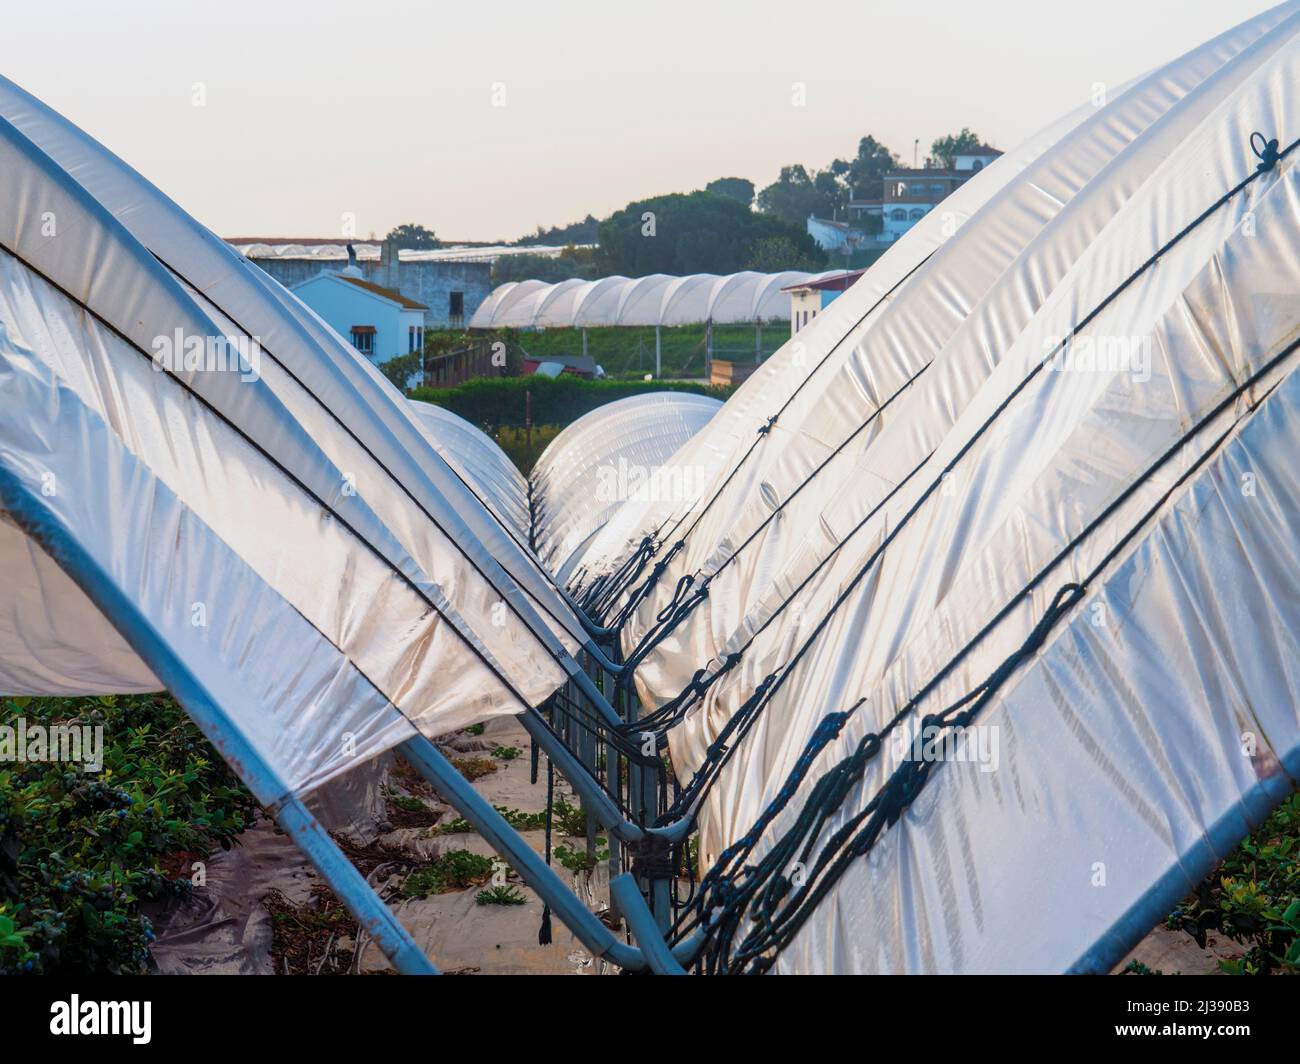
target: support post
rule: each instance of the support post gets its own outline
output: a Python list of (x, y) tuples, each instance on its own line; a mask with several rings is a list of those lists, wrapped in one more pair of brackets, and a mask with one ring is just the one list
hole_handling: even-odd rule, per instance
[(45, 502), (11, 471), (0, 468), (0, 505), (31, 539), (42, 546), (112, 624), (182, 707), (254, 795), (264, 802), (290, 837), (295, 840), (358, 921), (372, 936), (397, 970), (405, 974), (438, 974), (407, 932), (262, 754), (256, 749), (172, 643), (168, 641), (141, 608), (110, 576), (97, 556), (73, 536)]
[(651, 970), (657, 974), (672, 975), (686, 975), (687, 973), (672, 951), (667, 947), (660, 927), (656, 926), (655, 919), (647, 909), (644, 899), (630, 874), (622, 874), (611, 880), (611, 896), (627, 922), (630, 930), (644, 953)]
[[(428, 739), (420, 736), (403, 742), (399, 749), (405, 759), (463, 816), (470, 821), (486, 841), (513, 867), (592, 954), (631, 971), (643, 971), (649, 966), (644, 952), (619, 940), (586, 906), (544, 861), (446, 759)], [(667, 948), (660, 935), (660, 944)]]
[(661, 325), (655, 325), (655, 379), (658, 380), (662, 377), (661, 356)]
[(273, 811), (277, 823), (310, 859), (334, 892), (358, 921), (362, 929), (371, 937), (401, 974), (439, 974), (402, 925), (298, 798), (291, 796), (282, 801)]

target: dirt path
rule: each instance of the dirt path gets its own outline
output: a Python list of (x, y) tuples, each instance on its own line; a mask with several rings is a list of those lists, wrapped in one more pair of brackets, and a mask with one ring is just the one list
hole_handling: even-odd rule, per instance
[[(391, 763), (365, 771), (313, 802), (324, 822), (334, 828), (345, 848), (441, 972), (471, 974), (597, 974), (603, 969), (558, 920), (552, 919), (552, 944), (537, 943), (544, 908), (539, 898), (511, 872), (506, 881), (523, 904), (478, 904), (476, 898), (488, 883), (421, 897), (403, 897), (404, 879), (454, 850), (495, 858), (494, 850), (475, 832), (444, 832), (457, 817), (415, 774)], [(389, 970), (386, 959), (372, 942), (356, 939), (356, 925), (291, 841), (265, 817), (241, 836), (237, 847), (211, 856), (189, 904), (153, 915), (159, 935), (152, 952), (155, 969), (166, 973), (254, 974), (379, 972)], [(514, 717), (490, 721), (478, 737), (462, 732), (445, 739), (447, 755), (496, 766), (473, 782), (476, 789), (495, 806), (533, 815), (545, 810), (545, 758), (541, 762), (538, 786), (530, 784), (529, 739)], [(568, 872), (556, 861), (555, 868), (596, 912), (606, 907), (608, 870), (600, 864), (590, 874)], [(544, 830), (525, 830), (520, 833), (540, 854), (544, 847)], [(577, 804), (565, 781), (556, 776), (556, 797)], [(565, 838), (556, 830), (555, 844), (582, 848), (583, 842)], [(493, 755), (504, 748), (520, 751), (513, 760)]]
[[(481, 886), (399, 902), (394, 911), (430, 957), (443, 972), (472, 971), (478, 974), (596, 974), (601, 967), (558, 920), (552, 919), (552, 944), (540, 947), (537, 940), (543, 909), (540, 898), (513, 875), (508, 880), (526, 900), (522, 905), (475, 904)], [(492, 805), (534, 814), (545, 810), (545, 758), (541, 760), (538, 785), (530, 784), (529, 743), (526, 733), (513, 716), (490, 721), (480, 737), (460, 736), (456, 744), (463, 756), (487, 758), (495, 748), (516, 748), (522, 752), (513, 760), (494, 759), (497, 770), (474, 780), (474, 786)], [(589, 875), (569, 872), (555, 863), (557, 870), (596, 910), (604, 907), (600, 900), (607, 897), (607, 871), (601, 865)], [(425, 832), (424, 841), (436, 845), (441, 853), (459, 849), (494, 858), (495, 852), (478, 833), (436, 834)], [(362, 953), (362, 971), (386, 967), (387, 962), (372, 944)], [(544, 849), (544, 831), (532, 830), (520, 833), (540, 854)], [(565, 782), (556, 776), (556, 796), (577, 804)], [(412, 839), (386, 836), (379, 840), (411, 845)], [(440, 828), (456, 816), (450, 810), (439, 821)], [(566, 841), (556, 833), (555, 844)]]

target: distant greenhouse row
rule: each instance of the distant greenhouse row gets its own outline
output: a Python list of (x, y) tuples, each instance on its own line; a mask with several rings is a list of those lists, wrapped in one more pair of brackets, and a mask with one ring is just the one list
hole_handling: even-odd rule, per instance
[(769, 274), (749, 271), (727, 275), (697, 274), (680, 277), (658, 274), (636, 279), (617, 276), (588, 281), (572, 279), (552, 284), (533, 280), (503, 284), (494, 290), (475, 313), (470, 324), (473, 329), (627, 326), (673, 326), (702, 323), (733, 324), (789, 319), (791, 299), (785, 289), (842, 272), (818, 273), (791, 271)]

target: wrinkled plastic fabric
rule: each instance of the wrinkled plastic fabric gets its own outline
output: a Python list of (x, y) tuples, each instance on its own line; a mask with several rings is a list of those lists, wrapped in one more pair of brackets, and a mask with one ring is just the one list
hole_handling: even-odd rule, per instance
[(421, 564), (435, 565), (426, 545), (429, 539), (460, 554), (468, 570), (488, 581), (519, 623), (536, 630), (548, 643), (548, 653), (570, 655), (586, 640), (580, 625), (552, 581), (513, 532), (485, 507), (416, 425), (409, 405), (383, 375), (294, 296), (200, 225), (109, 151), (19, 88), (0, 77), (0, 113), (75, 179), (91, 197), (175, 274), (201, 309), (225, 328), (258, 339), (267, 373), (281, 366), (274, 391), (386, 523)]
[(491, 437), (464, 419), (436, 405), (412, 400), (409, 404), (419, 426), (441, 455), (501, 521), (527, 544), (530, 521), (527, 481), (507, 455)]
[[(850, 865), (835, 893), (779, 959), (777, 971), (930, 972), (1106, 972), (1201, 881), (1300, 779), (1299, 671), (1300, 603), (1293, 540), (1275, 534), (1294, 522), (1300, 491), (1291, 455), (1300, 412), (1300, 380), (1293, 374), (1134, 552), (981, 719), (986, 734), (998, 734), (998, 768), (986, 773), (976, 762), (943, 765), (910, 811), (865, 860)], [(1242, 482), (1249, 476), (1269, 485), (1268, 498), (1252, 500), (1249, 519), (1243, 516)]]
[[(718, 654), (752, 646), (669, 738), (675, 769), (687, 779), (725, 724), (768, 674), (780, 676), (775, 695), (733, 750), (701, 813), (701, 855), (705, 868), (767, 809), (825, 715), (858, 706), (842, 736), (820, 756), (798, 796), (761, 837), (757, 857), (792, 823), (815, 780), (867, 735), (900, 723), (809, 854), (809, 867), (832, 832), (864, 807), (903, 758), (923, 716), (958, 703), (1021, 647), (1057, 592), (1101, 566), (1081, 601), (1005, 684), (966, 736), (966, 758), (939, 765), (918, 798), (866, 858), (856, 860), (778, 961), (778, 970), (871, 972), (1106, 971), (1292, 786), (1300, 766), (1296, 641), (1300, 620), (1294, 545), (1300, 490), (1292, 465), (1300, 388), (1294, 373), (1300, 317), (1300, 159), (1294, 153), (1206, 217), (1117, 296), (1117, 287), (1256, 167), (1252, 132), (1289, 144), (1300, 136), (1300, 9), (1294, 3), (1265, 14), (1129, 88), (1025, 170), (1038, 189), (1055, 167), (1080, 185), (1042, 218), (1026, 213), (1014, 247), (995, 237), (1017, 184), (1012, 176), (944, 251), (987, 258), (996, 247), (1008, 262), (934, 347), (934, 358), (824, 491), (814, 515), (798, 510), (791, 539), (770, 555), (748, 612), (738, 594), (711, 593)], [(882, 326), (957, 284), (933, 269), (937, 254), (895, 296)], [(800, 438), (786, 438), (767, 476), (855, 394), (830, 383)], [(1029, 377), (1068, 335), (1064, 356)], [(1218, 407), (1256, 374), (1259, 379), (1224, 410)], [(930, 309), (918, 322), (937, 330), (940, 317)], [(866, 341), (877, 374), (884, 354)], [(811, 449), (818, 462), (834, 435)], [(858, 418), (881, 405), (859, 401)]]
[[(1300, 3), (1268, 12), (1066, 117), (962, 185), (717, 409), (674, 395), (605, 407), (559, 436), (533, 473), (531, 519), (544, 567), (521, 536), (519, 487), (498, 454), (448, 420), (421, 416), (299, 302), (222, 246), (105, 152), (2, 82), (0, 112), (58, 156), (51, 162), (4, 120), (0, 127), (0, 565), (0, 683), (6, 691), (71, 694), (168, 686), (182, 699), (220, 706), (231, 732), (212, 736), (264, 802), (315, 786), (418, 731), (431, 734), (537, 703), (558, 685), (582, 634), (555, 582), (578, 586), (619, 566), (648, 535), (674, 559), (621, 634), (631, 652), (685, 575), (711, 579), (710, 596), (637, 667), (636, 690), (651, 705), (677, 694), (698, 669), (740, 655), (668, 737), (674, 770), (685, 783), (753, 692), (770, 676), (773, 692), (746, 732), (726, 742), (726, 761), (698, 813), (703, 870), (760, 819), (826, 715), (853, 708), (848, 724), (757, 842), (760, 858), (798, 817), (815, 781), (868, 734), (891, 734), (810, 850), (809, 864), (900, 764), (924, 717), (960, 703), (1009, 660), (1016, 666), (904, 813), (846, 872), (775, 962), (786, 972), (1105, 971), (1291, 788), (1300, 771), (1300, 571), (1295, 563), (1300, 491), (1294, 458), (1300, 402), (1300, 150), (1200, 217), (1257, 167), (1252, 138), (1300, 139)], [(754, 311), (761, 291), (723, 277), (503, 285), (485, 305), (493, 315), (554, 323)], [(269, 355), (257, 380), (153, 367), (150, 342), (173, 332), (260, 337)], [(1018, 654), (1058, 593), (1082, 581), (1081, 597), (1027, 657)], [(654, 465), (700, 481), (643, 496), (629, 489)], [(251, 749), (268, 770), (250, 775), (240, 750)], [(503, 601), (516, 621), (490, 623)]]
[[(895, 267), (873, 286), (875, 268), (815, 321), (800, 354), (810, 368), (831, 353), (725, 489), (720, 482), (739, 462), (734, 458), (677, 527), (685, 543), (623, 632), (625, 652), (637, 647), (683, 576), (711, 579), (710, 596), (638, 669), (638, 690), (644, 701), (656, 705), (680, 691), (699, 667), (747, 639), (859, 521), (924, 460), (1008, 348), (1123, 204), (1221, 97), (1278, 44), (1266, 31), (1278, 15), (1230, 32), (1113, 96), (1108, 106), (1089, 110), (1000, 160), (957, 194), (988, 180), (1003, 182), (977, 213), (937, 246), (881, 307), (876, 293), (900, 271)], [(830, 314), (852, 297), (857, 316), (871, 312), (844, 337)], [(781, 408), (780, 392), (765, 398), (771, 415)], [(743, 454), (753, 439), (740, 437), (735, 454)]]
[[(0, 326), (0, 425), (0, 496), (12, 522), (48, 543), (58, 559), (63, 543), (34, 522), (54, 525), (92, 555), (103, 577), (85, 591), (65, 579), (48, 579), (54, 562), (28, 539), (32, 567), (5, 570), (20, 584), (35, 573), (56, 605), (53, 617), (36, 616), (43, 640), (31, 638), (26, 613), (15, 617), (21, 628), (4, 644), (0, 674), (6, 693), (70, 694), (155, 688), (146, 665), (158, 644), (185, 661), (194, 683), (229, 709), (237, 731), (274, 769), (274, 778), (250, 773), (247, 781), (260, 801), (273, 804), (291, 790), (303, 790), (414, 734), (414, 729), (344, 656), (262, 580), (127, 449), (102, 418), (15, 341), (7, 324)], [(136, 617), (115, 616), (111, 626), (94, 604), (107, 588), (117, 589), (135, 605)], [(125, 630), (141, 664), (126, 655), (117, 629)], [(5, 615), (15, 616), (9, 591), (1, 598)], [(155, 545), (165, 545), (168, 564), (160, 569)], [(212, 736), (220, 751), (228, 745), (224, 737)], [(124, 511), (133, 515), (129, 528), (121, 520)], [(63, 625), (74, 610), (82, 617)]]
[(563, 581), (581, 562), (582, 547), (617, 514), (626, 521), (631, 513), (663, 498), (695, 497), (708, 471), (698, 467), (677, 467), (668, 461), (717, 414), (723, 403), (710, 397), (678, 392), (662, 392), (630, 397), (597, 407), (567, 427), (550, 443), (532, 471), (534, 545), (539, 559)]
[[(11, 488), (4, 556), (16, 566), (0, 614), (8, 619), (0, 648), (6, 690), (16, 693), (99, 693), (148, 687), (150, 672), (170, 686), (223, 689), (216, 678), (219, 661), (238, 674), (230, 682), (251, 688), (220, 708), (264, 762), (266, 772), (249, 782), (264, 801), (302, 790), (419, 730), (432, 736), (498, 713), (516, 713), (543, 700), (565, 678), (559, 623), (547, 626), (497, 563), (479, 568), (473, 556), (485, 550), (466, 521), (494, 529), (502, 551), (523, 554), (505, 530), (440, 458), (403, 410), (402, 420), (465, 501), (453, 509), (444, 497), (424, 510), (417, 502), (428, 476), (413, 476), (410, 485), (385, 463), (365, 439), (382, 440), (384, 415), (355, 399), (348, 413), (368, 426), (357, 430), (307, 389), (318, 377), (299, 362), (296, 373), (267, 345), (256, 372), (177, 365), (163, 369), (152, 357), (160, 338), (248, 337), (227, 313), (139, 245), (102, 204), (7, 122), (0, 122), (0, 161), (7, 177), (0, 205), (0, 319), (6, 330), (2, 366), (8, 396), (23, 395), (0, 426), (0, 466)], [(295, 301), (253, 270), (230, 259), (236, 279), (209, 277), (205, 290), (245, 294), (270, 326), (288, 332), (296, 320), (311, 337), (312, 320), (293, 311)], [(204, 541), (203, 563), (213, 567), (203, 597), (167, 577), (184, 572), (178, 556), (188, 541), (145, 527), (158, 497), (184, 513), (167, 521)], [(85, 626), (61, 623), (89, 600), (125, 602), (143, 618), (88, 613)], [(120, 492), (116, 505), (98, 511), (58, 511), (96, 487)], [(149, 640), (163, 640), (182, 673), (175, 685), (156, 671)], [(79, 413), (57, 453), (46, 430), (55, 407)], [(84, 568), (78, 585), (54, 577), (49, 562), (72, 550)], [(322, 380), (347, 354), (326, 337), (317, 346)], [(201, 662), (187, 641), (210, 632), (223, 654)], [(505, 588), (520, 622), (491, 623)], [(290, 672), (280, 687), (259, 673), (266, 660)], [(130, 554), (140, 570), (116, 573), (117, 554)], [(294, 360), (306, 360), (312, 349), (299, 335)], [(353, 354), (358, 381), (375, 372)], [(245, 633), (256, 632), (261, 642), (253, 654)], [(24, 550), (15, 526), (36, 540)], [(261, 625), (289, 611), (297, 620)]]

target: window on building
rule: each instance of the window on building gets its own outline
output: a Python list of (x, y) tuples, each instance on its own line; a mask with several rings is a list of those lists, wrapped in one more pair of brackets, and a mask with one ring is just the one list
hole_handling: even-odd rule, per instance
[(915, 221), (919, 220), (924, 217), (926, 212), (924, 208), (913, 208), (910, 212), (910, 220)]
[(361, 353), (369, 356), (374, 354), (374, 347), (376, 331), (375, 326), (365, 325), (355, 325), (351, 327), (350, 334), (351, 343)]
[(458, 325), (463, 322), (464, 312), (464, 293), (460, 291), (451, 291), (449, 294), (449, 320), (451, 324)]
[(891, 212), (890, 217), (892, 221), (899, 222), (907, 221), (907, 211), (901, 208), (896, 208)]
[(977, 171), (982, 169), (984, 165), (983, 160), (975, 159), (972, 165), (972, 169)]
[(408, 353), (414, 353), (423, 350), (423, 326), (410, 326), (408, 329)]
[(941, 196), (944, 194), (945, 187), (943, 183), (939, 182), (935, 182), (930, 184), (930, 191), (932, 195)]

